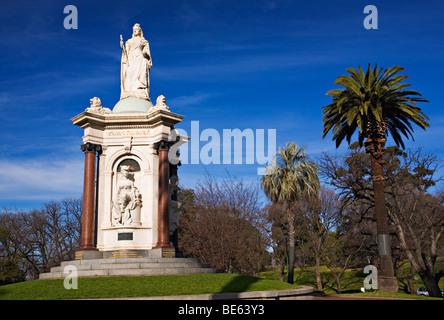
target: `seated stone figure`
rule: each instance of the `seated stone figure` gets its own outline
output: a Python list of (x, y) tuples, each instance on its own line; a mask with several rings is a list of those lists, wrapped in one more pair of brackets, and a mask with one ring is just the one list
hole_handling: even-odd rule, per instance
[(117, 191), (114, 197), (113, 202), (113, 211), (112, 215), (113, 221), (113, 225), (130, 225), (133, 221), (133, 216), (136, 210), (140, 210), (141, 200), (141, 196), (138, 189), (134, 185), (134, 179), (132, 174), (130, 174), (130, 167), (126, 165), (123, 165), (120, 167), (121, 171), (121, 176), (117, 184)]

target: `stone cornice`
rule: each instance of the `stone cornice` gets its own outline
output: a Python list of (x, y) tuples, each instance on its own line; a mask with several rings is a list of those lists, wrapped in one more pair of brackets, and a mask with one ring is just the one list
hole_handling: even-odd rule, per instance
[(108, 114), (102, 114), (94, 112), (90, 112), (86, 111), (70, 119), (73, 124), (79, 126), (84, 129), (90, 127), (101, 130), (113, 129), (142, 128), (154, 128), (160, 125), (164, 125), (172, 128), (177, 123), (181, 122), (184, 116), (170, 112), (166, 110), (158, 110), (151, 113), (130, 113)]

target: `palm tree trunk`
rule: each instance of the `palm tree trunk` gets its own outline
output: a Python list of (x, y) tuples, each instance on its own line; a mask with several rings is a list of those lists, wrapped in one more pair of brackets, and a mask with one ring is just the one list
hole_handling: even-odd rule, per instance
[(384, 190), (384, 174), (383, 170), (382, 159), (376, 159), (372, 154), (371, 156), (372, 175), (374, 194), (375, 214), (377, 230), (378, 253), (379, 253), (378, 287), (379, 291), (397, 292), (398, 290), (397, 280), (395, 276), (391, 254), (389, 230), (386, 204)]
[(290, 243), (292, 242), (290, 240), (289, 251), (289, 261), (287, 273), (287, 281), (289, 284), (293, 284), (294, 282), (294, 269), (295, 251), (295, 245)]

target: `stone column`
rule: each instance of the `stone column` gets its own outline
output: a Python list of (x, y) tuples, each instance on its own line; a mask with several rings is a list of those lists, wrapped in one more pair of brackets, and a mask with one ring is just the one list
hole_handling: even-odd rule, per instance
[(153, 248), (172, 248), (169, 242), (169, 210), (168, 206), (169, 194), (169, 163), (168, 156), (169, 146), (169, 142), (165, 140), (161, 140), (160, 142), (156, 143), (154, 147), (158, 150), (159, 161), (158, 188), (158, 237), (156, 246)]
[(85, 153), (84, 184), (83, 197), (82, 226), (81, 243), (79, 250), (97, 250), (94, 245), (94, 238), (95, 194), (96, 196), (95, 187), (96, 171), (95, 167), (96, 161), (96, 152), (101, 152), (101, 147), (102, 146), (90, 143), (86, 143), (81, 146), (81, 150)]

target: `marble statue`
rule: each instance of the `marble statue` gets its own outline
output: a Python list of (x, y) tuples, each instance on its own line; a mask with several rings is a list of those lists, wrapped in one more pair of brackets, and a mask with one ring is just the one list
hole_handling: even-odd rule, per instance
[(126, 98), (132, 96), (150, 101), (149, 71), (152, 66), (152, 61), (148, 41), (144, 38), (142, 30), (139, 24), (137, 22), (133, 27), (133, 31), (132, 38), (126, 41), (125, 46), (123, 40), (122, 35), (120, 35), (120, 45), (122, 49), (121, 66), (121, 100)]
[(134, 180), (133, 176), (130, 172), (130, 167), (126, 165), (122, 165), (120, 168), (121, 172), (121, 176), (117, 183), (117, 191), (114, 197), (113, 202), (113, 214), (112, 212), (113, 225), (131, 225), (134, 219), (134, 215), (140, 216), (140, 207), (142, 202), (140, 193), (138, 189), (134, 185)]
[(85, 110), (85, 111), (90, 112), (94, 112), (104, 114), (109, 114), (113, 112), (108, 108), (104, 108), (102, 105), (101, 101), (98, 97), (94, 97), (90, 99), (90, 107)]

